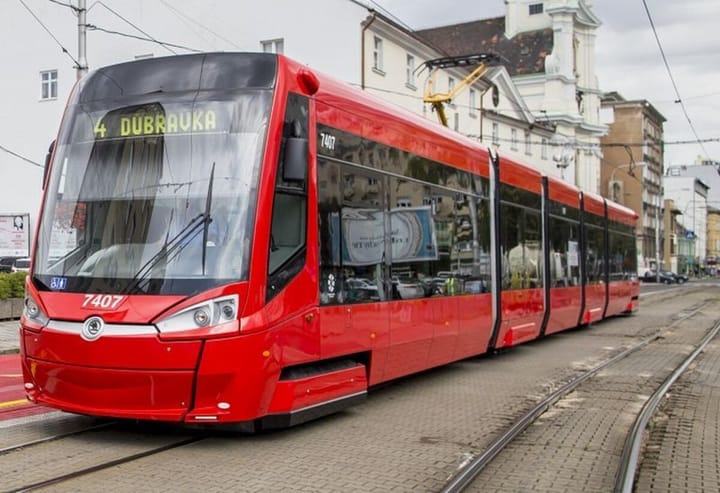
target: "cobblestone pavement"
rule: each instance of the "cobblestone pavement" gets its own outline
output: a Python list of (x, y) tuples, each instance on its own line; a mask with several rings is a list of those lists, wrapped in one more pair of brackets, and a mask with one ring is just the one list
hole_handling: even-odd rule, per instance
[[(371, 391), (366, 403), (330, 417), (287, 430), (251, 436), (220, 433), (200, 442), (47, 488), (47, 491), (95, 492), (111, 488), (116, 492), (157, 491), (310, 491), (314, 492), (437, 491), (465, 460), (478, 453), (516, 417), (533, 406), (537, 400), (577, 372), (590, 367), (665, 326), (690, 307), (699, 306), (711, 298), (720, 299), (720, 290), (692, 289), (688, 286), (653, 296), (653, 301), (642, 302), (640, 312), (632, 317), (617, 318), (513, 348), (495, 355), (471, 359), (398, 381)], [(600, 455), (601, 448), (623, 431), (613, 431), (615, 426), (629, 426), (626, 412), (640, 407), (640, 396), (634, 387), (624, 397), (608, 392), (601, 383), (641, 377), (652, 382), (672, 364), (683, 343), (682, 335), (661, 345), (649, 368), (636, 361), (621, 369), (608, 370), (591, 386), (564, 400), (543, 417), (544, 423), (527, 431), (509, 458), (499, 462), (494, 474), (505, 483), (480, 482), (482, 491), (608, 491), (607, 477), (613, 478), (612, 461)], [(108, 448), (124, 449), (138, 440), (136, 434), (95, 435), (46, 445), (36, 451), (46, 467), (63, 471), (73, 455), (85, 457)], [(0, 458), (0, 492), (15, 484), (26, 484), (27, 458), (8, 454)], [(561, 409), (575, 409), (594, 396), (608, 408), (596, 407), (563, 419)], [(34, 421), (17, 425), (30, 436), (48, 423)], [(714, 315), (708, 308), (696, 325), (704, 327)], [(569, 472), (553, 475), (551, 468), (566, 462)], [(148, 442), (158, 439), (148, 430)], [(707, 426), (700, 431), (717, 434)], [(694, 331), (691, 323), (682, 330)], [(539, 451), (542, 461), (533, 457)], [(694, 419), (683, 426), (694, 426)], [(701, 392), (711, 392), (708, 385)]]
[(19, 329), (20, 325), (19, 320), (4, 320), (0, 322), (0, 354), (11, 354), (19, 352)]
[(717, 339), (711, 342), (671, 390), (666, 400), (654, 419), (644, 452), (636, 485), (638, 492), (669, 492), (692, 491), (703, 492), (720, 491), (720, 343)]
[[(612, 491), (625, 439), (637, 415), (649, 396), (686, 357), (720, 318), (720, 304), (709, 302), (707, 294), (696, 292), (685, 310), (678, 310), (678, 300), (667, 300), (662, 307), (653, 307), (653, 317), (671, 319), (695, 310), (699, 310), (693, 318), (662, 329), (660, 340), (607, 368), (555, 404), (516, 440), (476, 480), (470, 491), (495, 492), (516, 491), (531, 492), (601, 492)], [(718, 450), (717, 431), (717, 410), (705, 420), (685, 420), (668, 434), (669, 442), (653, 447), (662, 451), (664, 458), (653, 463), (657, 468), (656, 480), (665, 488), (648, 488), (648, 479), (636, 491), (720, 491), (717, 464)], [(676, 482), (668, 482), (668, 466), (673, 467), (670, 458), (677, 455), (690, 459), (693, 442), (701, 448), (694, 453), (696, 461), (679, 467)], [(704, 437), (708, 440), (707, 447), (712, 453), (707, 473), (703, 477), (702, 444), (699, 440)], [(685, 445), (680, 447), (672, 440), (679, 440)], [(713, 395), (709, 386), (704, 394)], [(719, 292), (713, 295), (713, 300), (718, 300)], [(717, 406), (717, 396), (710, 401)], [(715, 357), (715, 371), (718, 362)]]

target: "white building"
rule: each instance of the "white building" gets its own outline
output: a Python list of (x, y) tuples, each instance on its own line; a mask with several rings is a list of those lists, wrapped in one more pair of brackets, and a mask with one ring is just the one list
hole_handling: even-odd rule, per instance
[[(501, 54), (508, 62), (506, 66), (525, 107), (531, 110), (530, 130), (539, 122), (552, 125), (555, 129), (553, 154), (562, 159), (557, 163), (566, 166), (564, 178), (583, 189), (599, 193), (601, 152), (599, 139), (607, 133), (607, 126), (600, 122), (600, 92), (595, 71), (595, 32), (601, 23), (591, 10), (592, 0), (506, 0), (507, 16), (495, 19), (489, 19), (421, 31), (420, 36), (450, 54), (458, 54), (477, 51), (494, 51)], [(497, 109), (487, 115), (489, 119), (499, 119), (506, 115), (517, 116), (516, 109), (500, 104)], [(500, 129), (501, 133), (513, 132), (510, 125)]]
[[(447, 55), (433, 39), (431, 31), (411, 32), (377, 13), (362, 0), (275, 0), (263, 3), (246, 0), (217, 0), (209, 3), (186, 0), (108, 0), (87, 3), (87, 62), (90, 69), (135, 59), (202, 51), (279, 51), (317, 70), (346, 81), (432, 119), (437, 118), (422, 101), (427, 72), (417, 70), (427, 60)], [(509, 14), (502, 21), (503, 36), (520, 51), (500, 55), (518, 57), (503, 66), (492, 67), (482, 80), (460, 92), (447, 108), (449, 126), (486, 144), (498, 146), (501, 154), (510, 155), (597, 193), (599, 172), (598, 141), (605, 128), (597, 120), (599, 101), (594, 69), (594, 31), (600, 23), (590, 12), (590, 0), (505, 0)], [(77, 10), (80, 0), (61, 2), (26, 0), (3, 4), (4, 27), (0, 34), (3, 62), (9, 73), (0, 80), (0, 93), (8, 115), (0, 121), (0, 173), (6, 186), (0, 197), (0, 211), (29, 211), (33, 228), (39, 207), (46, 150), (57, 132), (65, 102), (75, 82), (79, 34)], [(467, 75), (468, 69), (447, 69), (437, 75), (435, 91), (449, 91)], [(533, 71), (520, 72), (517, 67), (529, 60), (517, 40), (538, 38), (542, 49), (531, 50)], [(552, 157), (558, 158), (567, 168), (560, 170)]]
[(664, 179), (665, 198), (673, 200), (676, 206), (681, 213), (677, 218), (678, 222), (687, 230), (694, 233), (695, 245), (695, 259), (700, 266), (705, 265), (707, 248), (707, 202), (709, 187), (701, 180), (693, 176), (682, 176), (673, 173), (673, 168), (670, 168)]

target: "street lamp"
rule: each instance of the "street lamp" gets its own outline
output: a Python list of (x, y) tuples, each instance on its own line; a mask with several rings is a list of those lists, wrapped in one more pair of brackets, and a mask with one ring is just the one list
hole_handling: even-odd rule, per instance
[(636, 163), (632, 162), (625, 164), (621, 164), (614, 167), (608, 182), (608, 193), (613, 201), (620, 203), (624, 203), (623, 197), (619, 197), (616, 195), (617, 189), (614, 185), (615, 183), (615, 173), (620, 169), (628, 168), (627, 175), (633, 178), (637, 178), (634, 173), (635, 169), (646, 165), (646, 162)]
[(564, 171), (575, 161), (575, 152), (568, 138), (559, 134), (554, 134), (550, 141), (551, 146), (553, 146), (553, 153), (552, 158), (557, 168), (560, 169), (562, 179), (564, 180)]

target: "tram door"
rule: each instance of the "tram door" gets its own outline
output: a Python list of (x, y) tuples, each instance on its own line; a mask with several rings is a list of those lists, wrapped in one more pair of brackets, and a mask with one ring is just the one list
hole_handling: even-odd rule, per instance
[(391, 287), (388, 266), (388, 214), (383, 175), (354, 166), (319, 159), (318, 164), (318, 178), (320, 241), (320, 293), (323, 357), (328, 357), (372, 350), (369, 379), (371, 384), (381, 379), (389, 340), (389, 324), (386, 302)]

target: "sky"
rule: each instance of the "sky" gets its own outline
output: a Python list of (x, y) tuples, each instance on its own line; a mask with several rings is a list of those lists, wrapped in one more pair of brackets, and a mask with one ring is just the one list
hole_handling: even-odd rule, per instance
[[(672, 75), (672, 80), (665, 65), (642, 0), (592, 0), (592, 10), (602, 23), (596, 37), (596, 70), (600, 89), (605, 92), (617, 91), (627, 100), (648, 100), (666, 119), (664, 126), (666, 165), (693, 164), (699, 156), (720, 162), (720, 29), (717, 22), (720, 17), (720, 0), (645, 0)], [(385, 9), (411, 28), (420, 29), (506, 15), (503, 0), (373, 0), (375, 4)]]

